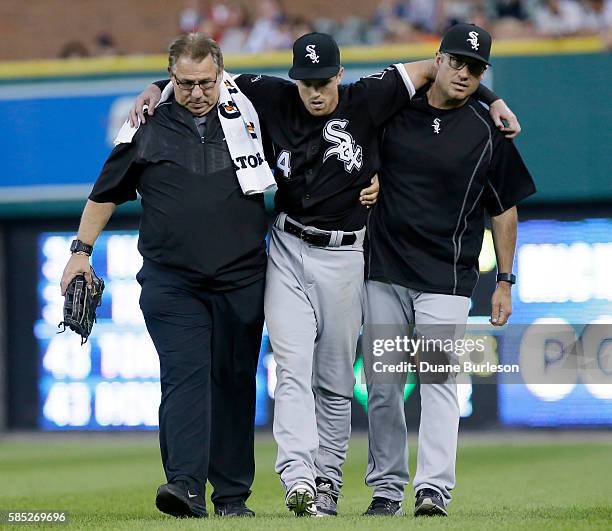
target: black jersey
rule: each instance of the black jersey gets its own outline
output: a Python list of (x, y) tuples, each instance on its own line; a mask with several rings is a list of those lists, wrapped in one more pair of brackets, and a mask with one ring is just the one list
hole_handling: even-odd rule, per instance
[(419, 93), (406, 108), (389, 121), (382, 135), (380, 180), (381, 191), (368, 223), (369, 249), (367, 277), (371, 279), (385, 281), (426, 292), (470, 296), (479, 276), (478, 259), (484, 233), (485, 211), (495, 217), (536, 191), (534, 183), (514, 144), (498, 131), (484, 108), (472, 97), (460, 109), (442, 110), (429, 106), (425, 93)]
[(138, 247), (143, 257), (163, 266), (174, 268), (206, 289), (227, 290), (244, 286), (264, 277), (266, 264), (265, 235), (267, 228), (263, 194), (244, 195), (238, 182), (216, 109), (208, 113), (206, 121), (198, 125), (189, 111), (172, 99), (157, 109), (137, 131), (131, 143), (117, 145), (107, 160), (89, 198), (96, 202), (113, 202), (117, 204), (136, 199), (136, 190), (142, 197), (142, 213), (140, 224)]
[(273, 145), (275, 160), (271, 161), (278, 187), (275, 202), (277, 211), (282, 211), (303, 224), (316, 226), (321, 229), (353, 231), (363, 228), (368, 212), (358, 201), (360, 190), (369, 185), (379, 163), (377, 136), (378, 128), (395, 113), (407, 104), (414, 93), (414, 87), (403, 65), (393, 65), (379, 73), (361, 79), (355, 83), (339, 87), (339, 103), (333, 114), (315, 118), (304, 107), (295, 84), (280, 78), (260, 75), (242, 74), (235, 78), (235, 82), (256, 108), (264, 133), (268, 135)]

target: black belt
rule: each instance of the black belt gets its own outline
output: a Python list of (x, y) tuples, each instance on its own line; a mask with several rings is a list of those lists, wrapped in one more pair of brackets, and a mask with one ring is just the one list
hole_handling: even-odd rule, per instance
[[(297, 237), (309, 244), (320, 247), (326, 247), (330, 244), (332, 236), (331, 231), (316, 231), (310, 227), (305, 227), (298, 224), (286, 217), (284, 221), (284, 231)], [(350, 232), (343, 235), (340, 245), (353, 245), (356, 241), (357, 237), (355, 233)]]

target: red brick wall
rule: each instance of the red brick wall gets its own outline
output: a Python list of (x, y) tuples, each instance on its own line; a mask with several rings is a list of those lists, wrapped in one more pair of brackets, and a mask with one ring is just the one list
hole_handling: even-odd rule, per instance
[[(178, 14), (185, 5), (185, 0), (0, 0), (0, 60), (12, 60), (38, 58), (53, 58), (58, 56), (63, 46), (69, 41), (76, 40), (81, 42), (93, 52), (95, 36), (101, 32), (108, 32), (113, 36), (119, 48), (128, 53), (163, 53), (168, 43), (178, 32)], [(323, 16), (338, 18), (347, 14), (364, 16), (370, 14), (377, 0), (284, 0), (283, 3), (290, 14), (299, 14), (309, 18)], [(248, 8), (252, 8), (253, 2), (241, 0)]]

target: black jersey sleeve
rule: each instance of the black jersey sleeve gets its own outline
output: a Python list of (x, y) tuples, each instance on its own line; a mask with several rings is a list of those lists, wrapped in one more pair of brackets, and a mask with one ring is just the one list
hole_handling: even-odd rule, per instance
[(525, 164), (514, 143), (496, 131), (493, 140), (493, 146), (491, 162), (485, 186), (484, 205), (490, 215), (494, 216), (499, 215), (508, 209), (516, 205), (522, 200), (536, 192), (535, 184)]
[(396, 64), (388, 67), (382, 71), (362, 78), (351, 86), (357, 97), (363, 101), (369, 113), (375, 127), (379, 127), (398, 111), (406, 105), (415, 93), (415, 88), (403, 64)]
[(137, 198), (136, 190), (139, 176), (143, 168), (138, 162), (138, 148), (136, 143), (139, 131), (131, 143), (123, 143), (116, 146), (108, 157), (90, 194), (88, 199), (99, 203), (112, 202), (118, 205)]
[(260, 118), (271, 117), (273, 113), (277, 112), (282, 98), (286, 97), (286, 91), (291, 90), (295, 85), (291, 82), (278, 77), (252, 74), (240, 74), (234, 77), (234, 81), (238, 87), (251, 102), (255, 108)]
[(500, 98), (497, 94), (487, 87), (481, 83), (480, 83), (477, 89), (474, 94), (475, 98), (489, 106)]
[(164, 88), (170, 83), (170, 79), (166, 79), (162, 80), (159, 80), (152, 83), (155, 85), (163, 92)]

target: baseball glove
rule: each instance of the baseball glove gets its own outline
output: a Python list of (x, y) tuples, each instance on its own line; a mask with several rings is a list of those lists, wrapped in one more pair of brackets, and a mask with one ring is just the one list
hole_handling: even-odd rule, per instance
[(72, 279), (66, 290), (63, 311), (63, 321), (59, 323), (58, 327), (64, 327), (59, 333), (64, 332), (67, 327), (81, 336), (81, 345), (86, 342), (91, 332), (93, 325), (96, 320), (96, 310), (101, 305), (103, 292), (105, 285), (103, 280), (97, 276), (92, 267), (91, 271), (92, 277), (92, 285), (91, 289), (88, 285), (84, 275), (79, 275)]

